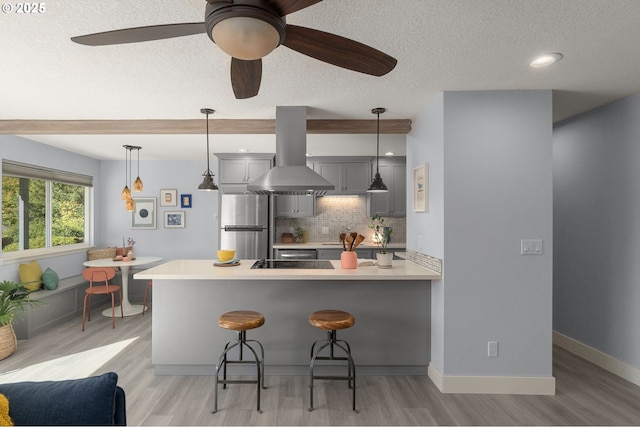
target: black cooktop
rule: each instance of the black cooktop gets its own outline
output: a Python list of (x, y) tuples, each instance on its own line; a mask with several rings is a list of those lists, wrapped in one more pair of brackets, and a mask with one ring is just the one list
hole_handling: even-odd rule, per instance
[(262, 259), (257, 261), (252, 265), (251, 269), (334, 269), (334, 268), (331, 262), (327, 260), (280, 260)]

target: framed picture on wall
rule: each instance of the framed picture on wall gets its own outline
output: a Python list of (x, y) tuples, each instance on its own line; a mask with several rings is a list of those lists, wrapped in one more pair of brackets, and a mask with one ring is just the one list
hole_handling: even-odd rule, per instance
[(177, 190), (175, 189), (161, 189), (160, 192), (160, 206), (177, 206)]
[(133, 198), (135, 205), (134, 211), (132, 213), (132, 219), (131, 228), (142, 229), (156, 229), (156, 198)]
[(413, 169), (413, 212), (428, 212), (428, 199), (429, 195), (428, 186), (428, 164), (423, 164)]
[(192, 206), (192, 195), (190, 194), (181, 194), (180, 196), (180, 200), (181, 208), (191, 208)]
[(186, 224), (185, 223), (185, 211), (165, 211), (164, 214), (164, 228), (184, 228)]

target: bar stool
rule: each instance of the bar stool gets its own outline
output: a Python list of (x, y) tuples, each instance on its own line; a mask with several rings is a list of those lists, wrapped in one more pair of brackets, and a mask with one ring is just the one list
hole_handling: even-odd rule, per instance
[[(310, 404), (309, 411), (313, 411), (313, 388), (315, 379), (332, 380), (344, 380), (348, 381), (348, 385), (352, 390), (353, 411), (358, 412), (356, 409), (356, 375), (355, 366), (351, 354), (351, 348), (347, 341), (337, 339), (337, 330), (349, 328), (355, 324), (355, 319), (350, 313), (338, 310), (323, 310), (312, 313), (309, 317), (309, 323), (313, 326), (322, 329), (327, 330), (327, 338), (324, 340), (318, 340), (313, 343), (310, 354)], [(347, 360), (347, 376), (330, 376), (314, 375), (314, 365), (316, 360)], [(345, 357), (337, 357), (334, 353), (334, 347), (338, 347), (345, 353)], [(319, 356), (320, 352), (329, 346), (329, 356)]]
[[(216, 413), (218, 409), (218, 384), (223, 384), (223, 389), (228, 384), (257, 384), (257, 410), (261, 414), (260, 403), (260, 388), (265, 388), (264, 383), (264, 349), (262, 345), (258, 340), (246, 340), (246, 331), (252, 329), (258, 328), (264, 324), (265, 320), (264, 316), (260, 313), (253, 311), (233, 311), (222, 314), (219, 319), (218, 325), (223, 328), (237, 331), (238, 335), (237, 340), (227, 342), (216, 366), (214, 401), (214, 409), (211, 413)], [(257, 375), (255, 380), (231, 380), (227, 379), (227, 364), (256, 364)], [(235, 347), (239, 347), (239, 360), (228, 360), (227, 357), (228, 352)], [(253, 356), (254, 360), (243, 360), (243, 349), (245, 346)], [(257, 343), (260, 348), (261, 357), (259, 357), (256, 351), (248, 342)], [(223, 373), (223, 379), (219, 381), (219, 372), (222, 367)]]

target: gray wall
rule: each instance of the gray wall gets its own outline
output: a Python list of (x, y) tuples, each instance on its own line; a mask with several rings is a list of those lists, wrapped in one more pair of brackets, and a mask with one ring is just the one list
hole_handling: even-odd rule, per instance
[[(141, 256), (160, 256), (166, 260), (178, 258), (215, 258), (218, 245), (218, 229), (217, 224), (218, 192), (198, 192), (197, 187), (202, 180), (202, 174), (206, 166), (205, 161), (144, 161), (144, 148), (141, 152), (140, 173), (144, 183), (144, 192), (134, 193), (134, 197), (159, 197), (159, 190), (166, 188), (177, 189), (179, 194), (192, 194), (192, 208), (164, 207), (157, 200), (157, 228), (153, 230), (131, 229), (131, 213), (125, 210), (120, 194), (125, 182), (123, 161), (102, 161), (79, 155), (15, 136), (0, 136), (0, 158), (90, 175), (94, 177), (94, 186), (91, 194), (94, 199), (93, 224), (94, 246), (99, 247), (122, 245), (122, 239), (131, 237), (136, 241), (135, 252)], [(86, 256), (84, 252), (45, 258), (38, 260), (43, 270), (51, 266), (62, 278), (81, 274)], [(164, 211), (184, 210), (186, 214), (186, 228), (165, 229), (163, 225)], [(0, 280), (18, 280), (18, 263), (0, 263)], [(141, 293), (144, 288), (132, 282), (133, 293)], [(211, 164), (213, 173), (217, 176), (217, 161)], [(134, 175), (138, 168), (134, 160)]]
[[(202, 174), (206, 168), (205, 158), (201, 161), (146, 161), (140, 160), (140, 176), (144, 184), (143, 192), (133, 193), (134, 197), (156, 198), (156, 229), (131, 229), (131, 213), (126, 211), (120, 193), (124, 185), (124, 174), (123, 161), (102, 161), (102, 185), (99, 192), (104, 208), (104, 213), (100, 226), (100, 246), (121, 246), (123, 238), (131, 237), (136, 241), (134, 254), (142, 256), (159, 256), (167, 260), (179, 258), (204, 259), (217, 259), (218, 239), (217, 212), (218, 208), (218, 192), (200, 192), (196, 189), (202, 181)], [(178, 206), (168, 207), (160, 206), (159, 193), (160, 189), (176, 189), (178, 194), (192, 194), (192, 208), (181, 208), (178, 200)], [(186, 228), (164, 228), (164, 215), (165, 211), (184, 211)], [(217, 181), (217, 162), (213, 161), (211, 167)], [(134, 164), (134, 175), (138, 171)], [(141, 157), (145, 156), (142, 148)]]
[[(446, 92), (430, 104), (416, 120), (414, 129), (407, 139), (408, 179), (414, 166), (429, 162), (430, 213), (408, 213), (407, 222), (409, 231), (407, 248), (444, 258), (443, 280), (432, 284), (432, 363), (445, 375), (552, 376), (552, 114), (551, 91), (483, 91), (479, 92)], [(544, 239), (544, 255), (520, 256), (520, 240), (525, 238)], [(499, 358), (487, 358), (487, 341), (499, 341)], [(418, 235), (423, 237), (423, 248), (418, 248)], [(443, 227), (443, 235), (433, 227)]]
[(639, 225), (640, 198), (640, 95), (635, 95), (558, 124), (555, 128), (553, 140), (554, 152), (554, 330), (607, 354), (636, 368), (640, 368), (640, 286), (638, 280), (640, 276), (640, 229)]
[[(94, 188), (90, 195), (98, 194), (101, 183), (100, 176), (100, 161), (58, 149), (23, 138), (15, 136), (0, 135), (0, 160), (5, 159), (46, 167), (93, 176)], [(82, 268), (82, 262), (86, 260), (86, 253), (63, 255), (43, 259), (39, 262), (43, 270), (49, 267), (56, 271), (60, 277), (67, 277), (81, 274)], [(18, 264), (0, 262), (0, 280), (11, 280), (18, 281)], [(94, 221), (99, 223), (103, 207), (96, 199)]]

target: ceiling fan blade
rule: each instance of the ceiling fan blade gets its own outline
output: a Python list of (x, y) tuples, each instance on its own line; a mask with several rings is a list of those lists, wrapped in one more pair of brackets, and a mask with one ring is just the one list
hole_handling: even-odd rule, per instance
[(245, 99), (253, 97), (257, 95), (260, 87), (262, 74), (262, 63), (261, 59), (247, 61), (234, 58), (232, 58), (231, 67), (231, 81), (234, 94), (237, 99)]
[(72, 37), (72, 41), (83, 45), (96, 46), (110, 45), (141, 42), (171, 38), (197, 34), (206, 33), (206, 27), (204, 22), (188, 23), (157, 25), (122, 29), (97, 33), (80, 36)]
[(271, 0), (271, 5), (276, 8), (279, 12), (280, 16), (284, 16), (305, 8), (309, 7), (323, 0)]
[(287, 25), (284, 45), (303, 54), (339, 67), (375, 76), (381, 76), (390, 72), (398, 64), (396, 59), (378, 50), (358, 42), (333, 34), (309, 28), (291, 25)]

